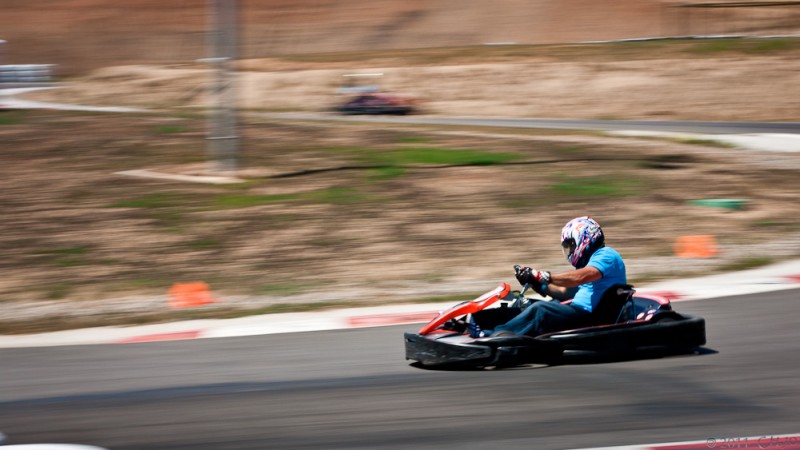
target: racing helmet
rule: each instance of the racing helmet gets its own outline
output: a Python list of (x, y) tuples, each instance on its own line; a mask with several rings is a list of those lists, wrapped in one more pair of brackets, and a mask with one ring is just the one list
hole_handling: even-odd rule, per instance
[(562, 229), (561, 238), (562, 252), (569, 263), (573, 266), (578, 269), (585, 267), (589, 259), (594, 252), (605, 245), (603, 232), (599, 224), (588, 216), (576, 218), (568, 222)]

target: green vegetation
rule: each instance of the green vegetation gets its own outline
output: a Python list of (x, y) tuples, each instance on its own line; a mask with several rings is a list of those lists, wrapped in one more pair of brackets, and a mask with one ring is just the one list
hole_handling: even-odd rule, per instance
[(761, 267), (771, 264), (775, 261), (771, 258), (765, 257), (756, 257), (752, 258), (749, 258), (738, 260), (728, 264), (726, 264), (718, 268), (719, 272), (734, 271), (738, 271)]
[(213, 200), (213, 209), (235, 209), (246, 208), (284, 202), (289, 201), (296, 200), (302, 197), (302, 194), (282, 194), (268, 195), (246, 194), (227, 194), (216, 196)]
[(24, 118), (24, 114), (19, 111), (0, 111), (0, 125), (12, 125), (21, 124)]
[(252, 294), (257, 295), (269, 295), (273, 296), (284, 295), (295, 295), (306, 291), (311, 287), (296, 284), (284, 283), (278, 283), (276, 284), (264, 284), (257, 287)]
[(643, 184), (636, 179), (629, 176), (592, 176), (590, 177), (560, 177), (551, 187), (553, 193), (564, 196), (573, 197), (615, 197), (641, 194)]
[(735, 148), (734, 145), (719, 141), (710, 139), (688, 138), (674, 138), (676, 139), (669, 139), (674, 142), (691, 145), (698, 145), (710, 147), (727, 148)]
[(41, 287), (45, 294), (45, 298), (49, 300), (60, 300), (66, 298), (72, 291), (74, 287), (72, 283), (63, 282), (65, 283), (49, 284)]
[(38, 251), (37, 254), (58, 255), (82, 255), (88, 253), (88, 248), (84, 246), (80, 246), (78, 247), (73, 247), (63, 248), (44, 250)]
[(196, 250), (200, 251), (205, 250), (214, 250), (219, 249), (224, 247), (223, 243), (219, 239), (211, 237), (207, 237), (203, 238), (199, 238), (191, 241), (187, 244), (192, 250)]
[(216, 196), (213, 200), (212, 209), (238, 209), (280, 203), (296, 201), (302, 202), (324, 204), (342, 204), (351, 203), (367, 198), (363, 195), (358, 193), (355, 189), (346, 187), (336, 187), (332, 188), (298, 193), (265, 195), (251, 194), (229, 194)]
[(56, 265), (62, 267), (70, 267), (72, 266), (88, 264), (88, 260), (84, 256), (89, 252), (89, 248), (84, 246), (74, 247), (41, 250), (34, 252), (35, 255), (41, 255), (47, 263)]
[(589, 44), (517, 45), (493, 46), (473, 46), (438, 48), (339, 52), (288, 55), (282, 56), (284, 60), (291, 61), (325, 63), (333, 62), (342, 63), (357, 61), (361, 63), (372, 60), (383, 60), (387, 58), (398, 61), (407, 66), (454, 63), (478, 58), (485, 62), (512, 60), (516, 58), (544, 58), (557, 61), (585, 61), (638, 60), (703, 56), (720, 53), (773, 54), (797, 52), (800, 48), (800, 38), (787, 38), (754, 39), (738, 38), (705, 40), (695, 39), (678, 39)]
[(183, 196), (174, 194), (160, 193), (152, 193), (135, 199), (120, 201), (109, 205), (110, 208), (138, 208), (149, 209), (175, 207), (182, 205)]
[(376, 182), (383, 181), (399, 177), (403, 175), (407, 172), (406, 168), (394, 166), (386, 166), (382, 167), (379, 167), (368, 169), (366, 177), (368, 181)]
[(762, 54), (770, 54), (782, 52), (794, 51), (800, 49), (800, 39), (792, 38), (774, 38), (770, 39), (718, 39), (706, 41), (687, 48), (687, 52), (698, 54), (731, 53)]
[(428, 138), (415, 136), (404, 136), (399, 139), (399, 143), (404, 144), (429, 144), (432, 140)]
[(183, 126), (175, 125), (163, 125), (157, 127), (155, 131), (159, 134), (170, 134), (179, 133), (187, 131), (187, 127)]
[(520, 155), (507, 153), (494, 153), (477, 150), (461, 149), (447, 149), (432, 147), (405, 147), (387, 152), (373, 153), (367, 159), (376, 164), (387, 166), (398, 166), (419, 164), (428, 165), (475, 165), (482, 166), (502, 164), (520, 159)]
[(470, 149), (455, 149), (435, 147), (404, 146), (390, 149), (382, 149), (351, 147), (335, 147), (323, 149), (327, 153), (347, 156), (356, 162), (377, 168), (404, 167), (419, 165), (471, 165), (482, 166), (503, 164), (521, 159), (521, 155), (513, 153), (504, 153)]

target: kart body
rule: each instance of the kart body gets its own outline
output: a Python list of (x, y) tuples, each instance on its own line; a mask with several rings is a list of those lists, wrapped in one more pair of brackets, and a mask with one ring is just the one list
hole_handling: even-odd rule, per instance
[(671, 350), (688, 351), (706, 344), (704, 318), (676, 313), (668, 299), (662, 296), (637, 294), (630, 285), (617, 285), (607, 291), (593, 313), (591, 326), (575, 329), (557, 331), (533, 337), (499, 333), (495, 336), (483, 337), (470, 337), (469, 328), (492, 329), (506, 322), (521, 312), (524, 305), (543, 300), (524, 297), (527, 286), (520, 292), (511, 290), (509, 283), (503, 283), (495, 289), (473, 300), (460, 303), (441, 313), (418, 332), (404, 334), (406, 358), (424, 366), (465, 366), (472, 367), (511, 366), (529, 364), (560, 364), (566, 356), (574, 354), (612, 355), (631, 354), (639, 350), (655, 348)]
[(337, 113), (348, 115), (405, 115), (413, 112), (415, 108), (415, 98), (408, 96), (404, 96), (380, 92), (364, 92), (348, 99), (343, 103), (333, 108)]

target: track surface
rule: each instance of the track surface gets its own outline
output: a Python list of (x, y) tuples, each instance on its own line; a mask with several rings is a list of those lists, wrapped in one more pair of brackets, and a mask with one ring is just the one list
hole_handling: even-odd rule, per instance
[(796, 319), (800, 314), (800, 289), (763, 294), (678, 303), (675, 309), (707, 318), (709, 351), (696, 355), (619, 362), (579, 363), (564, 366), (454, 372), (423, 370), (410, 366), (403, 358), (402, 332), (418, 328), (407, 326), (157, 343), (12, 349), (0, 350), (0, 430), (9, 436), (9, 443), (67, 442), (97, 445), (111, 449), (420, 448), (522, 448), (555, 449), (794, 433), (800, 430), (800, 385), (797, 381), (800, 334)]

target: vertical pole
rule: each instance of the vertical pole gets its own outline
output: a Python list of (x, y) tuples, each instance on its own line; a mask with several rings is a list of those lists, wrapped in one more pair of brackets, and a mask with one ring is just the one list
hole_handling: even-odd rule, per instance
[(219, 172), (233, 172), (237, 170), (238, 144), (236, 113), (235, 67), (237, 44), (237, 7), (236, 0), (209, 0), (209, 17), (211, 31), (209, 41), (211, 49), (210, 60), (215, 68), (214, 80), (212, 90), (213, 104), (209, 115), (208, 146), (209, 157), (214, 161), (213, 170)]

